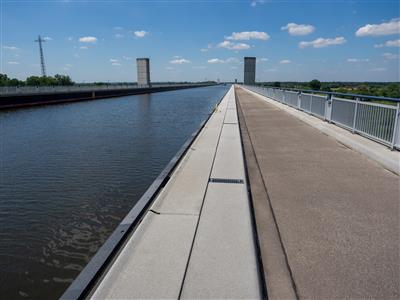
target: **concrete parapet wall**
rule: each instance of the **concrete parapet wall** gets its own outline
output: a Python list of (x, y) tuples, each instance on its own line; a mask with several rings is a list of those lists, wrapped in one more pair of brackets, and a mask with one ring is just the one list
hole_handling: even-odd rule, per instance
[(39, 105), (62, 103), (67, 102), (84, 101), (105, 98), (119, 97), (123, 96), (141, 94), (158, 92), (200, 87), (211, 86), (208, 84), (195, 84), (191, 85), (176, 85), (141, 88), (113, 89), (80, 91), (57, 92), (39, 93), (25, 94), (19, 95), (15, 94), (11, 95), (0, 95), (0, 109), (14, 108)]

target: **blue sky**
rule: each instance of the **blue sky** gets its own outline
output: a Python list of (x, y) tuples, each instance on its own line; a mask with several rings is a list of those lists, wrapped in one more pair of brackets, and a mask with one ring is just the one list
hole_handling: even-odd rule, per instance
[(76, 82), (109, 81), (136, 81), (135, 57), (151, 57), (151, 76), (153, 81), (181, 80), (196, 81), (205, 79), (230, 81), (236, 79), (243, 80), (243, 56), (257, 56), (257, 81), (306, 81), (316, 78), (322, 81), (399, 81), (400, 9), (398, 1), (295, 1), (291, 0), (271, 1), (234, 1), (75, 1), (5, 1), (1, 0), (1, 72), (20, 79), (40, 74), (38, 44), (33, 42), (39, 33), (49, 40), (43, 45), (48, 75), (67, 74)]

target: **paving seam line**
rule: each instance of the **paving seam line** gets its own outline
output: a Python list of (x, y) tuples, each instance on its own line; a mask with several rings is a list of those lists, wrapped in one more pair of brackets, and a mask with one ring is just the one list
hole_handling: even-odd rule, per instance
[[(182, 294), (185, 281), (189, 265), (193, 250), (196, 237), (201, 217), (205, 200), (206, 195), (208, 190), (209, 183), (209, 179), (211, 176), (216, 156), (217, 150), (219, 145), (220, 139), (222, 132), (227, 111), (227, 106), (225, 109), (224, 116), (222, 121), (220, 130), (218, 136), (217, 144), (215, 150), (213, 158), (212, 163), (208, 177), (208, 181), (206, 187), (203, 197), (197, 221), (196, 226), (189, 253), (181, 285), (178, 296), (178, 299), (181, 299)], [(229, 90), (228, 93), (226, 93), (224, 98), (228, 96)], [(221, 103), (224, 99), (220, 102)]]
[(260, 167), (256, 153), (254, 149), (254, 147), (253, 142), (249, 133), (243, 110), (242, 110), (240, 101), (238, 101), (241, 112), (242, 112), (244, 125), (243, 127), (247, 133), (250, 143), (252, 152), (253, 152), (257, 167), (258, 170), (262, 181), (264, 190), (267, 197), (267, 201), (270, 208), (270, 209), (277, 232), (279, 240), (285, 259), (286, 264), (289, 272), (292, 285), (295, 295), (297, 299), (300, 299), (294, 277), (288, 258), (287, 252), (284, 245), (274, 211), (269, 195), (265, 179)]
[[(254, 249), (258, 267), (258, 274), (260, 290), (260, 294), (262, 295), (263, 299), (268, 299), (268, 291), (266, 283), (264, 264), (263, 264), (260, 244), (258, 232), (256, 223), (255, 212), (251, 190), (249, 174), (248, 175), (247, 163), (242, 135), (242, 127), (240, 122), (239, 111), (243, 117), (243, 113), (237, 95), (235, 92), (236, 111), (238, 120), (239, 134), (243, 159), (245, 175), (245, 181), (250, 211), (250, 216), (252, 225), (253, 237)], [(246, 124), (244, 124), (244, 128), (243, 130), (247, 130)]]

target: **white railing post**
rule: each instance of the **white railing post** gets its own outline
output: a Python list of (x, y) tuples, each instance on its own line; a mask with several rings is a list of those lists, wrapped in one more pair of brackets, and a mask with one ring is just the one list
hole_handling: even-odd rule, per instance
[(331, 123), (332, 111), (332, 94), (327, 94), (327, 98), (325, 102), (325, 110), (324, 119), (330, 123)]
[(357, 97), (356, 99), (354, 112), (353, 123), (352, 129), (352, 133), (355, 133), (356, 129), (355, 126), (356, 128), (356, 124), (357, 114), (358, 106), (359, 98)]
[(297, 106), (300, 111), (301, 108), (301, 94), (302, 94), (300, 90), (297, 95), (298, 96), (297, 99)]
[(392, 140), (391, 147), (393, 150), (396, 146), (400, 147), (400, 108), (400, 102), (397, 103), (397, 104), (395, 120), (393, 134)]

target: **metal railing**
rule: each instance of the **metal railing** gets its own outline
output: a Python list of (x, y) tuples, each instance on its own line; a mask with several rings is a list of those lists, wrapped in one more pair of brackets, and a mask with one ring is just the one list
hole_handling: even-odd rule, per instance
[[(92, 85), (87, 84), (87, 85), (58, 86), (32, 86), (0, 87), (0, 96), (24, 95), (35, 94), (42, 94), (72, 92), (86, 92), (110, 90), (122, 90), (129, 89), (146, 88), (150, 87), (146, 85), (128, 84), (118, 84), (96, 85)], [(159, 83), (152, 83), (151, 87), (159, 88), (166, 87), (177, 86), (175, 87), (190, 86), (201, 86), (206, 84), (204, 83), (171, 84)]]
[[(317, 91), (297, 90), (282, 89), (278, 88), (253, 86), (244, 86), (248, 89), (268, 97), (272, 99), (315, 116), (328, 122), (333, 123), (344, 128), (390, 147), (400, 149), (400, 99), (374, 96)], [(384, 104), (371, 102), (372, 101), (391, 101), (393, 105)]]

